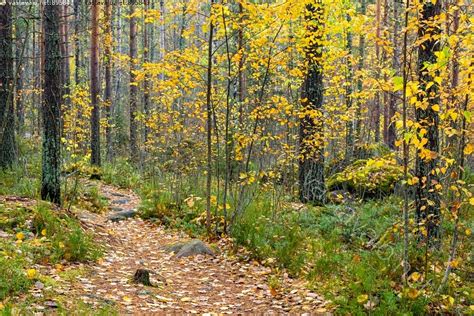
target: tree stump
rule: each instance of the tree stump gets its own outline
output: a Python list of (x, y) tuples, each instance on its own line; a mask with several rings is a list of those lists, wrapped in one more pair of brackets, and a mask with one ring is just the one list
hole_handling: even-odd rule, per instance
[(152, 284), (150, 280), (150, 271), (145, 269), (137, 269), (135, 273), (133, 278), (133, 282), (138, 284), (142, 284), (146, 286), (152, 286)]

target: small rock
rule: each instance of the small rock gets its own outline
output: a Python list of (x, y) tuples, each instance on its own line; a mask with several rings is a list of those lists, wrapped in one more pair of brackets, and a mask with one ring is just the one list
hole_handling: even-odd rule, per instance
[(127, 196), (123, 194), (118, 192), (111, 192), (112, 197), (113, 196), (120, 197), (124, 197)]
[(40, 289), (44, 289), (44, 287), (45, 287), (43, 283), (39, 281), (36, 281), (34, 285), (35, 287), (36, 288), (42, 290)]
[(147, 295), (151, 294), (151, 291), (147, 290), (139, 290), (137, 293), (137, 295)]
[(200, 240), (195, 239), (185, 243), (180, 243), (170, 246), (166, 248), (169, 252), (174, 252), (177, 258), (188, 257), (186, 256), (202, 255), (206, 255), (215, 256), (214, 252), (203, 242)]
[(112, 214), (108, 216), (108, 220), (110, 220), (113, 222), (117, 222), (130, 218), (134, 217), (137, 213), (136, 210), (124, 210), (126, 211), (117, 212)]
[(10, 238), (11, 236), (10, 234), (2, 230), (0, 230), (0, 238)]
[(123, 205), (126, 204), (130, 202), (130, 200), (126, 199), (118, 199), (120, 200), (116, 200), (112, 201), (112, 205), (113, 204)]
[(46, 301), (42, 304), (45, 304), (43, 305), (49, 308), (58, 308), (59, 306), (56, 302), (49, 300), (47, 301)]

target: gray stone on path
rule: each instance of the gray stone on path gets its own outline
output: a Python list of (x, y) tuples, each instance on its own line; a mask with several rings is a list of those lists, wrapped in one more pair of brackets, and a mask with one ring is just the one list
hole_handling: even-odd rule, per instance
[(125, 197), (127, 196), (121, 193), (115, 192), (111, 192), (112, 197), (113, 196), (120, 197)]
[(113, 222), (118, 222), (130, 218), (134, 217), (137, 213), (137, 211), (132, 209), (133, 210), (126, 210), (118, 212), (113, 213), (108, 216), (108, 220), (110, 220)]
[(190, 256), (199, 255), (206, 255), (215, 256), (215, 254), (210, 247), (200, 240), (194, 239), (188, 242), (179, 243), (166, 247), (166, 250), (170, 252), (174, 252), (176, 257), (179, 258)]
[(112, 203), (113, 204), (123, 205), (128, 203), (131, 201), (127, 199), (120, 199), (118, 200), (113, 200)]

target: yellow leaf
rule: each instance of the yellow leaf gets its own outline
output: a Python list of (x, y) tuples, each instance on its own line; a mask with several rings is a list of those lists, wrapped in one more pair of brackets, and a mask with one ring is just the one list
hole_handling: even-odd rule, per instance
[(438, 112), (440, 111), (440, 106), (437, 104), (436, 104), (432, 106), (433, 111)]
[(470, 236), (472, 233), (471, 229), (467, 228), (465, 231), (466, 236)]
[(23, 232), (19, 232), (16, 234), (16, 238), (19, 240), (22, 240), (26, 237), (25, 236)]
[(455, 299), (453, 297), (449, 296), (448, 300), (451, 306), (454, 305)]
[(41, 231), (41, 235), (43, 236), (46, 236), (47, 232), (46, 229), (44, 229)]
[(28, 269), (26, 273), (29, 280), (30, 279), (34, 279), (36, 277), (37, 273), (38, 272), (34, 269)]
[(412, 273), (410, 277), (413, 281), (417, 282), (421, 277), (421, 274), (417, 272), (413, 272), (415, 273)]
[(357, 301), (359, 304), (363, 304), (364, 303), (368, 300), (368, 295), (366, 294), (362, 294), (357, 297)]
[(474, 151), (474, 146), (473, 144), (469, 144), (465, 147), (464, 152), (467, 156), (468, 155), (472, 154)]
[(454, 259), (455, 260), (452, 260), (450, 265), (452, 266), (450, 267), (456, 268), (458, 267), (460, 263), (460, 259)]
[(413, 288), (410, 288), (407, 292), (407, 297), (411, 299), (416, 299), (420, 294), (420, 293), (417, 289)]
[(469, 204), (474, 205), (474, 197), (471, 197), (469, 201)]
[(130, 303), (132, 300), (133, 299), (127, 296), (123, 296), (122, 300), (126, 303)]

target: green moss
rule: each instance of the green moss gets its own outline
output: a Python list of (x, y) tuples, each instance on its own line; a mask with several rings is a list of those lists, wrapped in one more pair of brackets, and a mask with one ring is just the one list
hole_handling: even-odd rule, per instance
[(403, 168), (397, 164), (393, 154), (378, 158), (357, 160), (346, 168), (341, 172), (335, 174), (328, 179), (327, 183), (329, 191), (338, 190), (344, 190), (358, 194), (361, 197), (379, 197), (392, 193), (395, 185), (399, 181), (403, 178)]

